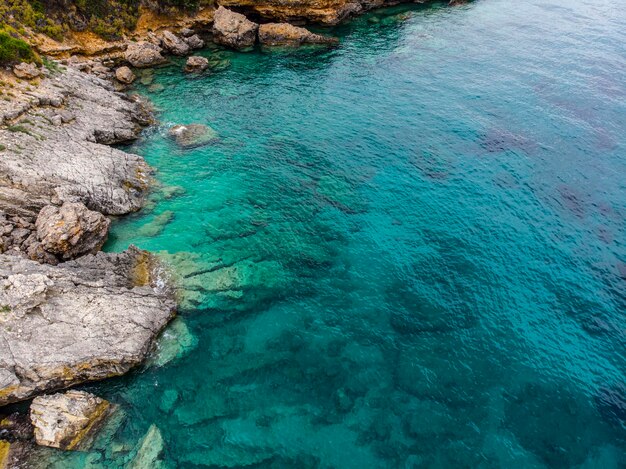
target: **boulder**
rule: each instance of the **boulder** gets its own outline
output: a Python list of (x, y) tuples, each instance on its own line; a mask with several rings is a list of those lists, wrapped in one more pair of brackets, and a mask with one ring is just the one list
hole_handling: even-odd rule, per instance
[(185, 38), (188, 38), (194, 35), (195, 34), (194, 30), (193, 30), (189, 28), (183, 28), (179, 31), (180, 33), (180, 35)]
[(173, 33), (167, 30), (163, 32), (161, 37), (162, 43), (164, 48), (174, 55), (183, 56), (187, 55), (190, 51), (190, 46), (184, 41)]
[(30, 80), (38, 77), (41, 75), (41, 71), (38, 67), (31, 63), (21, 62), (23, 63), (18, 64), (13, 67), (13, 72), (18, 78), (23, 79)]
[(266, 45), (280, 45), (297, 46), (305, 43), (314, 44), (334, 44), (338, 42), (337, 38), (325, 36), (313, 33), (304, 28), (291, 25), (287, 23), (268, 23), (259, 26), (258, 35), (260, 43)]
[(30, 407), (30, 417), (34, 430), (35, 439), (38, 445), (68, 450), (86, 449), (86, 443), (97, 431), (110, 413), (111, 407), (109, 402), (84, 391), (71, 390), (64, 393), (35, 397)]
[(160, 47), (149, 42), (138, 42), (134, 43), (130, 43), (125, 53), (125, 58), (133, 67), (142, 68), (150, 67), (162, 64), (167, 61), (161, 54), (162, 51)]
[(18, 256), (0, 255), (0, 345), (0, 402), (0, 406), (30, 398), (43, 392), (58, 390), (86, 382), (121, 375), (143, 362), (152, 347), (154, 339), (174, 315), (174, 303), (172, 295), (162, 275), (162, 268), (152, 255), (132, 247), (123, 253), (115, 254), (102, 252), (52, 266), (38, 263)]
[(174, 139), (179, 146), (186, 149), (193, 148), (213, 143), (219, 140), (218, 134), (210, 127), (202, 124), (191, 124), (187, 125), (176, 125), (171, 128), (168, 133), (170, 137)]
[(130, 84), (135, 81), (136, 77), (133, 73), (130, 68), (126, 66), (123, 66), (118, 68), (115, 72), (116, 79), (120, 82), (124, 84)]
[(197, 72), (201, 72), (205, 70), (209, 67), (209, 61), (204, 57), (196, 56), (192, 56), (188, 58), (184, 68), (184, 71), (188, 73)]
[(245, 49), (253, 46), (256, 41), (258, 24), (249, 20), (243, 15), (232, 11), (220, 6), (216, 11), (214, 15), (213, 34), (214, 42), (237, 49)]
[(97, 252), (107, 240), (110, 220), (100, 213), (89, 210), (83, 203), (66, 203), (60, 207), (49, 205), (41, 209), (35, 224), (38, 237), (44, 250), (59, 256), (64, 259), (72, 259), (84, 254)]
[(184, 40), (188, 45), (191, 49), (199, 49), (203, 48), (205, 44), (203, 40), (197, 35), (193, 35), (184, 39)]

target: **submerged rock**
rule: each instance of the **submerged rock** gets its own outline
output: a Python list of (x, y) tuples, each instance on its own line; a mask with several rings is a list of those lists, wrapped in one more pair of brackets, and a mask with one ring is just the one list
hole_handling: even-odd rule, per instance
[(197, 338), (191, 332), (184, 321), (179, 317), (174, 320), (167, 328), (159, 338), (157, 342), (154, 354), (148, 363), (158, 367), (163, 366), (185, 355), (197, 346)]
[(158, 427), (153, 424), (144, 436), (137, 449), (136, 454), (127, 467), (130, 469), (158, 469), (164, 466), (161, 457), (164, 450), (164, 443), (162, 435)]
[(121, 83), (126, 84), (132, 84), (136, 78), (130, 68), (126, 66), (123, 66), (118, 68), (115, 72), (116, 79)]
[(232, 11), (220, 6), (216, 11), (214, 15), (213, 38), (216, 43), (228, 46), (237, 49), (244, 49), (253, 46), (256, 41), (257, 32), (259, 25), (249, 20), (243, 15)]
[(125, 59), (133, 66), (139, 68), (151, 67), (165, 63), (167, 60), (161, 54), (162, 51), (160, 47), (150, 42), (138, 42), (129, 44), (125, 54)]
[(209, 65), (208, 59), (198, 56), (193, 56), (188, 58), (184, 68), (185, 73), (201, 72), (207, 69)]
[(164, 48), (174, 55), (183, 56), (187, 55), (190, 51), (190, 46), (182, 39), (173, 33), (167, 30), (162, 33), (162, 44)]
[(171, 128), (168, 133), (170, 137), (174, 139), (179, 146), (186, 149), (193, 148), (213, 143), (219, 140), (218, 134), (211, 127), (201, 124), (191, 124), (187, 125), (176, 125)]
[(109, 402), (86, 392), (73, 390), (58, 394), (36, 397), (30, 407), (30, 416), (34, 429), (34, 433), (37, 444), (66, 450), (86, 449), (86, 443), (102, 425), (111, 410), (111, 406)]
[(83, 203), (67, 203), (60, 207), (46, 206), (41, 210), (36, 221), (37, 235), (44, 250), (59, 256), (64, 259), (71, 259), (87, 253), (97, 253), (107, 240), (110, 220), (98, 212), (91, 211)]
[(161, 267), (153, 257), (144, 251), (132, 247), (124, 253), (87, 256), (52, 267), (14, 256), (0, 256), (0, 343), (4, 344), (0, 349), (0, 406), (26, 399), (40, 393), (122, 374), (143, 361), (151, 348), (154, 339), (174, 314), (174, 301), (160, 274)]
[(338, 43), (338, 39), (317, 34), (315, 34), (304, 28), (291, 25), (287, 23), (270, 23), (260, 25), (258, 30), (259, 42), (266, 45), (281, 45), (296, 46), (307, 43), (310, 44), (333, 44)]

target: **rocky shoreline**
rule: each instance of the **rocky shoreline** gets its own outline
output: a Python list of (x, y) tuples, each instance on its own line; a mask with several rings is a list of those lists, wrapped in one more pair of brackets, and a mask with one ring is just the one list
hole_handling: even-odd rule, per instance
[[(108, 237), (109, 216), (124, 215), (141, 209), (149, 189), (152, 170), (141, 157), (110, 146), (133, 141), (154, 119), (147, 103), (123, 93), (136, 77), (132, 69), (153, 67), (167, 62), (167, 55), (186, 56), (203, 47), (208, 36), (216, 43), (242, 51), (255, 46), (296, 46), (307, 43), (335, 44), (337, 40), (289, 23), (313, 23), (335, 24), (350, 16), (372, 8), (400, 3), (396, 1), (361, 2), (307, 0), (288, 5), (281, 1), (247, 2), (239, 0), (220, 2), (237, 8), (235, 12), (220, 6), (202, 26), (211, 26), (210, 36), (188, 29), (150, 31), (138, 39), (93, 49), (95, 57), (67, 57), (42, 69), (21, 63), (0, 77), (9, 97), (0, 103), (0, 324), (0, 407), (95, 380), (121, 375), (144, 362), (158, 336), (175, 314), (174, 292), (163, 267), (153, 255), (133, 247), (120, 254), (98, 252)], [(19, 413), (0, 420), (0, 467), (19, 467), (35, 441), (40, 445), (76, 450), (99, 426), (110, 411), (107, 401), (76, 391), (37, 398), (31, 407), (30, 419)], [(190, 56), (183, 71), (197, 74), (209, 68), (206, 57)], [(179, 126), (173, 137), (183, 141), (195, 126)], [(260, 24), (241, 14), (246, 12), (257, 19), (282, 22)], [(135, 459), (156, 460), (140, 450)], [(201, 129), (204, 140), (215, 138)]]

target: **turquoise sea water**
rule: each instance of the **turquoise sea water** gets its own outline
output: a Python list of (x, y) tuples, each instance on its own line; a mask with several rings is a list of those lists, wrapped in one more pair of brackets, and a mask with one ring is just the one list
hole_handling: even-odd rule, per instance
[[(197, 78), (183, 75), (180, 62), (147, 75), (136, 90), (153, 101), (161, 123), (129, 150), (142, 154), (157, 171), (158, 187), (145, 211), (115, 222), (107, 250), (120, 251), (132, 243), (159, 253), (171, 264), (183, 289), (181, 319), (166, 334), (152, 365), (127, 377), (88, 388), (120, 405), (126, 418), (94, 453), (65, 455), (57, 467), (120, 467), (132, 458), (136, 444), (154, 423), (163, 435), (163, 467), (494, 468), (542, 467), (625, 468), (626, 460), (626, 11), (615, 0), (484, 0), (458, 8), (407, 6), (373, 12), (328, 32), (341, 37), (339, 47), (236, 53), (217, 48), (201, 52), (212, 60), (213, 72)], [(207, 123), (221, 136), (213, 145), (182, 151), (167, 135), (168, 128), (178, 123)]]

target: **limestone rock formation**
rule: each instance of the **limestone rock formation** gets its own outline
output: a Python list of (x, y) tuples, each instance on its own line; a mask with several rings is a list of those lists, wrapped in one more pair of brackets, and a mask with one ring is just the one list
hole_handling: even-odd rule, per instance
[(304, 28), (285, 23), (270, 23), (260, 25), (258, 31), (259, 43), (267, 45), (278, 45), (297, 46), (304, 43), (315, 44), (333, 44), (339, 42), (336, 38), (315, 34)]
[(55, 254), (64, 259), (72, 259), (87, 253), (97, 253), (107, 240), (110, 220), (98, 212), (91, 211), (83, 203), (66, 203), (62, 206), (45, 206), (40, 212), (36, 221), (37, 235), (45, 251)]
[(174, 55), (183, 56), (187, 55), (190, 51), (190, 46), (186, 42), (176, 35), (170, 31), (167, 30), (163, 32), (161, 39), (163, 46), (167, 50)]
[(170, 137), (174, 139), (179, 146), (185, 149), (193, 148), (213, 143), (219, 140), (218, 134), (211, 128), (202, 124), (190, 124), (188, 125), (175, 125), (168, 132)]
[(123, 253), (90, 255), (54, 266), (41, 264), (16, 256), (0, 255), (0, 406), (27, 399), (35, 395), (85, 382), (123, 374), (143, 361), (150, 350), (155, 337), (174, 315), (174, 301), (162, 274), (160, 264), (148, 253), (132, 247)]
[(21, 62), (23, 63), (18, 64), (13, 67), (13, 72), (18, 78), (30, 80), (39, 77), (41, 73), (40, 69), (32, 63), (27, 63)]
[(290, 23), (307, 22), (334, 25), (351, 16), (364, 10), (401, 3), (397, 0), (221, 0), (220, 5), (227, 7), (236, 7), (250, 10), (264, 19)]
[(111, 407), (109, 402), (84, 391), (71, 390), (64, 393), (59, 393), (51, 395), (40, 396), (34, 399), (30, 407), (30, 416), (34, 429), (34, 433), (37, 444), (66, 450), (72, 450), (84, 448), (86, 442), (99, 428), (109, 414)]
[(139, 68), (151, 67), (165, 63), (167, 60), (162, 56), (160, 47), (150, 42), (138, 42), (134, 43), (130, 43), (125, 53), (125, 59), (133, 66)]
[(259, 25), (249, 20), (243, 15), (232, 11), (220, 6), (215, 12), (214, 17), (213, 34), (213, 38), (216, 43), (228, 46), (237, 49), (245, 49), (253, 46), (256, 41), (258, 26)]
[(124, 84), (132, 84), (136, 78), (130, 68), (126, 66), (123, 66), (118, 68), (115, 72), (116, 79), (120, 82)]
[(205, 57), (197, 56), (192, 56), (187, 59), (186, 64), (183, 70), (188, 73), (197, 72), (201, 72), (205, 70), (209, 67), (209, 62)]
[(184, 40), (191, 49), (201, 49), (205, 44), (203, 40), (197, 35), (192, 35), (192, 36), (184, 38)]
[[(0, 163), (0, 210), (10, 215), (36, 217), (42, 207), (49, 204), (59, 205), (65, 202), (82, 202), (90, 209), (106, 214), (119, 215), (137, 210), (142, 206), (151, 170), (141, 157), (105, 145), (130, 141), (137, 137), (143, 126), (150, 123), (151, 115), (140, 101), (134, 101), (114, 91), (111, 84), (68, 66), (65, 71), (58, 72), (42, 80), (38, 87), (27, 95), (17, 97), (11, 102), (0, 102), (0, 144), (4, 149)], [(2, 127), (2, 122), (11, 122), (10, 126)]]

